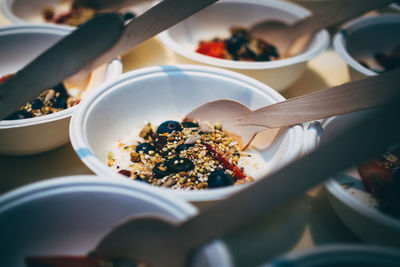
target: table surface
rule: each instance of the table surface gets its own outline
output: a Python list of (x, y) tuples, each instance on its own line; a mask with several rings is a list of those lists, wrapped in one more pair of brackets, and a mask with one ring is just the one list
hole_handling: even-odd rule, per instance
[[(364, 243), (343, 224), (329, 204), (325, 190), (322, 186), (318, 186), (299, 198), (273, 212), (237, 231), (230, 233), (223, 237), (232, 252), (234, 260), (237, 266), (255, 266), (268, 261), (278, 256), (289, 252), (305, 250), (326, 244), (351, 243)], [(93, 174), (80, 160), (73, 150), (71, 144), (69, 143), (59, 148), (42, 154), (30, 156), (0, 156), (0, 168), (2, 172), (0, 180), (0, 195), (4, 193), (30, 183), (55, 177), (83, 174)], [(331, 47), (309, 62), (303, 76), (293, 85), (281, 93), (285, 98), (291, 98), (349, 81), (347, 66)], [(179, 58), (175, 56), (173, 52), (164, 47), (158, 39), (155, 37), (130, 50), (122, 56), (122, 60), (125, 72), (152, 65), (180, 63)], [(0, 13), (0, 26), (11, 25), (9, 20)]]

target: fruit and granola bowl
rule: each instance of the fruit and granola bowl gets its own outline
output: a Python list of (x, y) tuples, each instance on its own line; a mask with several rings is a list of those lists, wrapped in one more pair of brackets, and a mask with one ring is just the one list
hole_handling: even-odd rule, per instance
[(279, 49), (279, 43), (266, 36), (262, 38), (251, 33), (250, 29), (253, 25), (265, 20), (277, 20), (289, 24), (310, 14), (310, 11), (294, 3), (287, 1), (261, 0), (220, 0), (209, 7), (195, 14), (158, 35), (161, 42), (168, 48), (175, 52), (174, 56), (182, 63), (195, 64), (204, 64), (210, 66), (221, 67), (247, 75), (267, 84), (279, 92), (289, 87), (302, 75), (306, 68), (307, 62), (325, 50), (329, 44), (329, 33), (325, 30), (319, 31), (312, 40), (309, 46), (301, 53), (295, 56), (285, 57)]
[[(6, 118), (0, 122), (0, 154), (7, 155), (26, 155), (44, 152), (66, 144), (69, 140), (68, 131), (69, 121), (74, 110), (81, 100), (101, 83), (116, 77), (122, 72), (122, 63), (117, 59), (98, 68), (91, 73), (86, 86), (78, 86), (69, 80), (60, 83), (52, 88), (43, 88), (43, 92), (35, 98), (19, 107), (15, 107), (15, 111)], [(0, 69), (0, 82), (4, 82), (42, 52), (64, 36), (70, 33), (71, 28), (49, 25), (21, 25), (19, 26), (9, 26), (0, 28), (0, 57), (2, 61)], [(62, 67), (62, 61), (59, 66)]]
[(221, 199), (260, 179), (271, 171), (283, 166), (300, 155), (303, 147), (303, 125), (263, 132), (257, 135), (251, 146), (243, 151), (232, 137), (224, 131), (224, 124), (195, 121), (185, 119), (185, 115), (199, 105), (212, 100), (227, 98), (239, 101), (254, 109), (273, 103), (284, 100), (280, 94), (266, 85), (246, 76), (233, 72), (209, 67), (190, 65), (149, 67), (137, 70), (124, 74), (118, 79), (104, 87), (81, 102), (71, 121), (70, 130), (71, 143), (81, 160), (93, 171), (100, 176), (113, 177), (124, 177), (139, 187), (150, 187), (161, 194), (173, 194), (195, 202), (211, 201)]
[[(327, 194), (329, 201), (341, 220), (357, 235), (367, 243), (371, 243), (394, 246), (400, 246), (400, 195), (399, 178), (400, 156), (398, 147), (392, 147), (387, 152), (360, 163), (356, 166), (334, 176), (325, 183)], [(327, 119), (322, 123), (323, 130), (320, 138), (321, 142), (328, 140), (333, 133), (340, 130), (347, 125), (351, 125), (354, 121), (367, 115), (369, 111), (362, 111)], [(314, 146), (318, 146), (318, 142), (314, 142)], [(315, 140), (315, 136), (311, 137)]]

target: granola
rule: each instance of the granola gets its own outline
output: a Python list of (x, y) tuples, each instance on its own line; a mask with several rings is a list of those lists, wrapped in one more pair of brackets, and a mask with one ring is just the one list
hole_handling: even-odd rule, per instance
[(176, 189), (199, 190), (247, 183), (253, 181), (253, 177), (247, 174), (238, 159), (251, 157), (251, 155), (242, 151), (237, 143), (223, 131), (221, 124), (210, 124), (206, 122), (192, 122), (186, 121), (180, 122), (171, 120), (164, 122), (157, 127), (148, 122), (140, 131), (137, 141), (132, 144), (119, 141), (116, 147), (108, 152), (107, 165), (117, 172), (132, 179), (149, 183), (156, 186)]

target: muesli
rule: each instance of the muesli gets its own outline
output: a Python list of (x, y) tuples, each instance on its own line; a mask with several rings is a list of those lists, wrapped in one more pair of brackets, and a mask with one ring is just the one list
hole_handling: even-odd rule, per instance
[[(32, 118), (50, 114), (60, 111), (64, 110), (78, 104), (80, 102), (82, 95), (82, 90), (74, 89), (67, 90), (63, 83), (59, 83), (59, 84), (50, 89), (44, 91), (37, 97), (31, 101), (22, 106), (16, 111), (4, 119), (7, 120), (16, 120), (21, 119)], [(4, 76), (0, 78), (0, 83), (5, 81), (13, 76), (13, 74), (9, 74)]]
[(211, 40), (204, 40), (199, 42), (196, 52), (205, 55), (222, 59), (241, 61), (270, 61), (280, 59), (280, 56), (275, 46), (260, 38), (253, 36), (247, 29), (240, 27), (233, 27), (230, 31), (230, 36), (227, 38), (215, 38)]
[(150, 123), (146, 124), (139, 133), (137, 141), (133, 143), (120, 142), (108, 152), (107, 165), (117, 172), (135, 180), (146, 182), (156, 186), (165, 187), (176, 189), (199, 190), (247, 183), (253, 181), (252, 177), (246, 174), (244, 167), (240, 165), (240, 159), (252, 156), (242, 151), (237, 143), (223, 131), (221, 123), (213, 124), (206, 122), (183, 121), (181, 122), (169, 120), (162, 123), (156, 127)]

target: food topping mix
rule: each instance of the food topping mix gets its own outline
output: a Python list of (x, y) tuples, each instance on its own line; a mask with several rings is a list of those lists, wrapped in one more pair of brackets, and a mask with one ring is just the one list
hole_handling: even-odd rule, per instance
[(250, 155), (241, 151), (237, 143), (224, 132), (221, 124), (210, 124), (206, 122), (199, 122), (185, 121), (181, 122), (169, 120), (155, 127), (150, 123), (146, 124), (139, 133), (140, 140), (131, 145), (120, 141), (115, 148), (109, 151), (107, 164), (116, 171), (132, 179), (146, 182), (157, 186), (178, 189), (191, 189), (195, 190), (213, 188), (245, 183), (253, 181), (252, 177), (248, 176), (240, 165), (239, 158), (244, 157), (250, 157)]
[(367, 190), (373, 194), (377, 198), (379, 205), (379, 209), (389, 214), (400, 217), (400, 161), (399, 159), (400, 151), (392, 150), (394, 151), (387, 152), (364, 163), (357, 166), (363, 183)]
[[(63, 84), (64, 83), (59, 83), (58, 85), (41, 93), (38, 97), (22, 106), (15, 112), (4, 119), (7, 120), (13, 120), (29, 118), (37, 117), (57, 112), (66, 109), (75, 105), (79, 103), (81, 98), (81, 94), (80, 93), (72, 95), (66, 89)], [(13, 76), (11, 75), (6, 75), (0, 78), (0, 83)]]
[(196, 52), (209, 56), (223, 59), (227, 59), (241, 61), (269, 61), (279, 59), (280, 57), (275, 46), (259, 38), (252, 36), (250, 32), (243, 28), (236, 27), (231, 29), (229, 38), (225, 39), (218, 38), (208, 41), (201, 41), (198, 46)]
[[(381, 52), (373, 54), (374, 63), (377, 63), (375, 64), (369, 64), (362, 60), (359, 60), (359, 63), (365, 67), (370, 69), (378, 73), (381, 73), (389, 71), (398, 68), (400, 68), (400, 44), (399, 44), (389, 53), (381, 53)], [(377, 65), (376, 67), (372, 67), (372, 65)]]
[[(49, 6), (42, 9), (42, 18), (47, 22), (58, 24), (63, 24), (73, 26), (78, 26), (84, 23), (89, 20), (95, 15), (100, 12), (96, 6), (96, 1), (92, 2), (85, 1), (85, 4), (84, 4), (76, 0), (73, 4), (68, 6), (68, 10), (58, 12), (55, 7)], [(127, 12), (123, 14), (124, 19), (126, 20), (134, 18), (136, 16), (131, 12)]]

